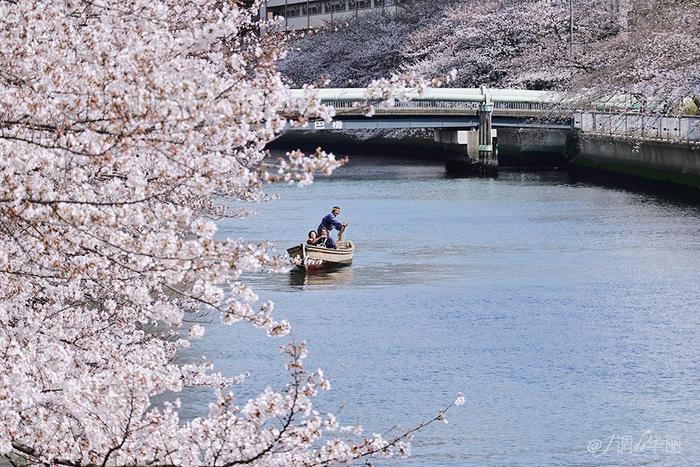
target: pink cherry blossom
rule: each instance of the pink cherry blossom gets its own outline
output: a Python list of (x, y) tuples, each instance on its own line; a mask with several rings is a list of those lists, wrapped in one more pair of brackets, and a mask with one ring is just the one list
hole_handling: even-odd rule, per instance
[[(0, 355), (0, 453), (22, 463), (71, 466), (88, 465), (279, 465), (343, 463), (370, 456), (408, 452), (404, 444), (413, 431), (366, 436), (314, 411), (312, 400), (319, 391), (331, 387), (321, 372), (306, 371), (304, 342), (285, 344), (287, 385), (266, 391), (247, 401), (237, 401), (231, 387), (244, 382), (245, 376), (216, 373), (208, 361), (178, 365), (174, 357), (195, 338), (205, 338), (202, 325), (189, 323), (203, 312), (217, 313), (225, 324), (247, 323), (277, 337), (290, 333), (290, 323), (274, 318), (272, 304), (263, 302), (240, 278), (246, 271), (284, 271), (289, 261), (271, 255), (264, 245), (215, 237), (215, 221), (225, 216), (243, 216), (242, 211), (229, 211), (216, 200), (258, 201), (265, 198), (262, 188), (267, 181), (310, 183), (315, 172), (330, 173), (343, 162), (326, 153), (290, 153), (285, 161), (270, 162), (263, 147), (289, 123), (285, 115), (295, 115), (295, 125), (312, 118), (329, 118), (333, 111), (316, 102), (292, 103), (275, 64), (282, 52), (279, 36), (262, 34), (241, 2), (217, 1), (133, 0), (105, 3), (71, 0), (56, 2), (20, 0), (0, 3)], [(180, 399), (155, 408), (151, 397), (170, 391), (176, 394), (191, 385), (216, 389), (207, 414), (185, 423), (179, 417)], [(398, 79), (383, 88), (404, 86)]]

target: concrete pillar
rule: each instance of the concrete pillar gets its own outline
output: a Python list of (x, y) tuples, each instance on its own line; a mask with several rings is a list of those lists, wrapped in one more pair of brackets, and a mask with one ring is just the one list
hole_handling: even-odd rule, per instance
[(446, 163), (446, 170), (451, 173), (460, 174), (470, 174), (493, 177), (497, 176), (498, 170), (497, 133), (492, 127), (492, 117), (494, 106), (487, 88), (483, 85), (481, 89), (483, 100), (478, 109), (479, 125), (477, 130), (451, 130), (435, 129), (435, 140), (442, 145)]
[(479, 157), (478, 146), (478, 142), (479, 138), (477, 130), (461, 130), (435, 129), (435, 141), (439, 143), (442, 148), (446, 166), (446, 171), (451, 174), (458, 175), (471, 175), (480, 173), (478, 157)]
[(498, 170), (498, 163), (496, 149), (495, 151), (494, 136), (492, 126), (492, 115), (494, 106), (493, 103), (487, 101), (479, 105), (479, 139), (478, 143), (479, 155), (479, 171), (481, 175), (488, 176), (497, 176)]
[(490, 128), (490, 121), (484, 122), (477, 130), (453, 130), (435, 129), (435, 140), (441, 145), (446, 164), (447, 172), (460, 175), (477, 175), (493, 177), (498, 176), (498, 145), (497, 130)]

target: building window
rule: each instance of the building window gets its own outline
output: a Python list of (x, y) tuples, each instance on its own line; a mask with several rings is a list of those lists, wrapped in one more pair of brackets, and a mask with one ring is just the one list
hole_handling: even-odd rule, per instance
[(269, 20), (274, 16), (278, 16), (286, 18), (293, 18), (318, 15), (330, 15), (334, 13), (353, 12), (358, 10), (362, 10), (374, 8), (382, 8), (386, 5), (392, 6), (396, 4), (405, 2), (408, 0), (312, 0), (306, 1), (288, 0), (287, 5), (270, 6), (266, 7), (266, 15)]
[(349, 0), (349, 8), (350, 10), (361, 9), (371, 8), (371, 0)]
[(285, 16), (284, 7), (285, 6), (279, 6), (275, 7), (268, 7), (267, 13), (269, 18), (272, 16)]
[(341, 12), (347, 10), (347, 5), (345, 0), (325, 0), (324, 3), (324, 13), (329, 14), (332, 12)]
[(331, 0), (332, 11), (337, 12), (342, 11), (346, 11), (347, 9), (347, 5), (345, 0)]
[(308, 11), (310, 15), (316, 15), (321, 14), (323, 13), (322, 2), (319, 0), (315, 1), (313, 1), (309, 2), (308, 7)]
[(299, 4), (295, 4), (297, 5), (287, 5), (286, 9), (286, 13), (285, 17), (297, 17), (301, 16), (302, 12), (301, 5)]

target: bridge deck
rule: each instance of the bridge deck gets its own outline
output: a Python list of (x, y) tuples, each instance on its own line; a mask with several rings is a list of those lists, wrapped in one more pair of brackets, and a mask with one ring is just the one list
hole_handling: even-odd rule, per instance
[[(336, 115), (332, 122), (315, 121), (304, 127), (289, 126), (284, 130), (336, 130), (414, 128), (455, 129), (470, 129), (478, 127), (479, 106), (486, 103), (493, 105), (492, 122), (494, 127), (546, 128), (559, 129), (578, 128), (587, 133), (645, 139), (700, 142), (700, 117), (675, 117), (641, 114), (637, 103), (632, 96), (620, 95), (597, 102), (589, 102), (580, 109), (580, 103), (558, 92), (482, 88), (429, 88), (422, 93), (411, 89), (402, 94), (403, 100), (393, 100), (371, 99), (367, 89), (361, 88), (309, 89), (295, 89), (290, 92), (292, 101), (298, 100), (302, 109), (302, 101), (314, 98), (334, 107)], [(293, 105), (287, 117), (298, 117)], [(373, 109), (373, 117), (367, 117), (370, 105)]]

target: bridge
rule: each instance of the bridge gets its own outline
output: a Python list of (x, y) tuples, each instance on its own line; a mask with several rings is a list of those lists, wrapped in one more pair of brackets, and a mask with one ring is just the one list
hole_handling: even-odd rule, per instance
[[(302, 127), (288, 126), (284, 131), (307, 130), (407, 129), (418, 128), (434, 130), (435, 139), (443, 149), (448, 172), (475, 173), (482, 175), (496, 175), (498, 170), (499, 131), (501, 131), (501, 147), (512, 156), (523, 148), (519, 129), (547, 129), (546, 133), (537, 135), (537, 149), (528, 148), (529, 154), (565, 154), (569, 165), (655, 179), (688, 184), (685, 179), (692, 175), (694, 186), (700, 187), (700, 116), (670, 116), (647, 109), (643, 113), (632, 96), (618, 95), (605, 100), (586, 102), (557, 92), (480, 88), (429, 88), (422, 92), (410, 90), (402, 94), (399, 99), (371, 99), (366, 89), (352, 88), (324, 89), (297, 89), (291, 91), (292, 105), (289, 116), (299, 115), (301, 111), (310, 97), (335, 108), (335, 115), (331, 121), (312, 121)], [(586, 138), (580, 138), (578, 133), (586, 134)]]
[[(543, 91), (489, 90), (485, 88), (428, 89), (423, 95), (411, 90), (404, 99), (385, 102), (373, 102), (367, 98), (363, 89), (343, 88), (342, 89), (292, 90), (292, 99), (316, 98), (335, 109), (336, 115), (332, 123), (314, 122), (314, 130), (343, 129), (351, 130), (358, 129), (431, 128), (457, 128), (464, 129), (479, 128), (479, 114), (485, 111), (482, 105), (489, 104), (493, 127), (544, 128), (568, 129), (572, 127), (570, 112), (562, 111), (561, 107), (564, 97), (556, 93)], [(373, 108), (371, 118), (367, 117), (370, 104)]]
[(479, 88), (429, 88), (422, 92), (410, 89), (398, 99), (380, 101), (368, 99), (367, 89), (357, 88), (313, 89), (296, 89), (291, 91), (291, 99), (302, 101), (312, 97), (335, 108), (335, 116), (331, 122), (315, 121), (306, 127), (289, 127), (288, 130), (347, 130), (370, 129), (434, 129), (436, 141), (440, 142), (446, 150), (448, 169), (486, 174), (496, 174), (498, 165), (497, 146), (497, 128), (541, 128), (567, 130), (573, 128), (572, 112), (561, 105), (566, 101), (563, 95), (554, 92), (522, 90), (492, 89), (483, 86)]
[(285, 131), (304, 130), (414, 129), (434, 129), (435, 140), (441, 144), (445, 152), (448, 170), (486, 174), (496, 174), (498, 169), (498, 130), (532, 128), (566, 131), (576, 129), (590, 135), (609, 136), (641, 140), (698, 144), (700, 140), (700, 118), (687, 116), (676, 117), (641, 113), (636, 101), (631, 96), (620, 95), (594, 102), (582, 102), (558, 92), (504, 89), (482, 88), (428, 88), (423, 93), (409, 89), (398, 99), (384, 100), (370, 99), (365, 88), (291, 89), (292, 101), (304, 102), (311, 97), (335, 108), (335, 116), (331, 122), (313, 121), (304, 127), (289, 126)]

